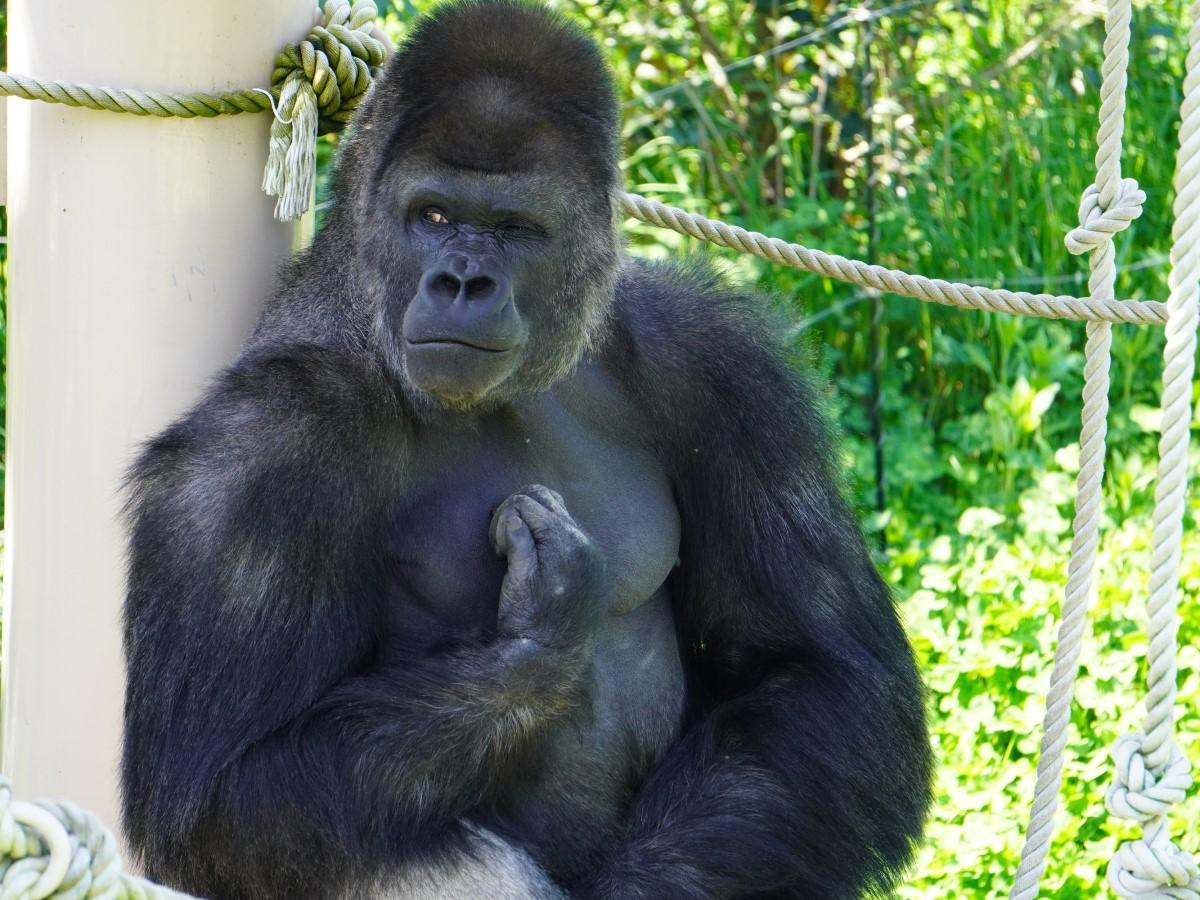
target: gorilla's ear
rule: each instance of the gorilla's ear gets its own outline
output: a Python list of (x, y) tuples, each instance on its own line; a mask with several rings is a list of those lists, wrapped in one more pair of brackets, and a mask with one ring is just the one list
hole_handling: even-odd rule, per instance
[(489, 172), (541, 167), (557, 158), (577, 165), (585, 159), (592, 174), (609, 178), (617, 157), (619, 134), (618, 107), (611, 71), (594, 41), (566, 19), (538, 5), (517, 0), (460, 0), (443, 5), (421, 20), (389, 64), (379, 89), (389, 95), (383, 101), (397, 127), (394, 133), (410, 150), (418, 146), (450, 164)]

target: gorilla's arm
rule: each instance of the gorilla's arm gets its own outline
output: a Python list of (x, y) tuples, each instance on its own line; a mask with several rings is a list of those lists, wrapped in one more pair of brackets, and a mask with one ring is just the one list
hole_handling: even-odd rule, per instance
[(827, 437), (810, 391), (792, 369), (749, 298), (736, 296), (703, 268), (637, 268), (625, 273), (619, 293), (620, 315), (610, 354), (628, 389), (662, 427), (656, 438), (675, 483), (684, 526), (681, 563), (671, 587), (697, 705), (690, 729), (651, 775), (634, 804), (624, 842), (583, 890), (583, 896), (712, 898), (775, 894), (808, 898), (850, 898), (866, 887), (886, 887), (908, 860), (928, 803), (930, 766), (919, 678), (889, 594), (877, 574), (839, 489)]
[[(398, 860), (435, 837), (454, 843), (450, 821), (475, 806), (533, 730), (571, 704), (586, 653), (578, 642), (548, 653), (518, 635), (460, 646), (439, 655), (416, 654), (400, 668), (381, 669), (372, 659), (381, 636), (381, 536), (390, 503), (404, 488), (405, 436), (394, 398), (378, 379), (324, 351), (295, 349), (240, 364), (225, 374), (200, 405), (147, 448), (131, 476), (131, 550), (125, 632), (128, 669), (123, 770), (124, 822), (151, 875), (220, 897), (322, 897), (351, 880), (378, 875), (360, 861)], [(511, 520), (513, 540), (525, 542), (521, 584), (531, 584), (529, 565), (543, 565), (533, 555), (532, 536)], [(518, 629), (532, 633), (547, 623), (526, 621), (533, 599), (508, 597)]]

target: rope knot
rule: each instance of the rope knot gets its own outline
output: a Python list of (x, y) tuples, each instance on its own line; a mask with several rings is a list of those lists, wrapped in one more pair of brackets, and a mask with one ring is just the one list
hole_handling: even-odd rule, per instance
[(315, 173), (315, 144), (317, 135), (342, 129), (370, 87), (388, 53), (388, 46), (375, 24), (376, 12), (375, 0), (326, 0), (323, 13), (304, 40), (283, 50), (276, 58), (271, 83), (277, 95), (276, 118), (272, 125), (269, 156), (263, 182), (263, 191), (278, 198), (274, 214), (281, 220), (295, 219), (307, 209)]
[(1122, 843), (1107, 870), (1109, 884), (1117, 895), (1128, 900), (1170, 897), (1176, 900), (1200, 900), (1200, 872), (1191, 856), (1172, 842), (1168, 836), (1165, 822), (1161, 821), (1146, 829), (1142, 839)]
[(1115, 743), (1112, 753), (1115, 766), (1115, 779), (1106, 796), (1106, 807), (1112, 815), (1144, 823), (1167, 814), (1173, 805), (1184, 800), (1192, 782), (1189, 761), (1174, 743), (1171, 744), (1167, 763), (1159, 769), (1152, 769), (1147, 765), (1143, 752), (1144, 735), (1126, 734)]
[(291, 104), (283, 104), (283, 90), (289, 80), (299, 81), (311, 87), (320, 113), (320, 127), (323, 134), (340, 130), (350, 118), (359, 101), (364, 97), (387, 54), (386, 45), (374, 34), (376, 11), (374, 0), (326, 0), (324, 11), (305, 39), (284, 49), (276, 57), (271, 79), (272, 88), (280, 95), (280, 116), (291, 119)]
[(37, 899), (51, 897), (93, 898), (106, 897), (136, 897), (145, 900), (192, 900), (188, 896), (123, 873), (115, 839), (96, 817), (72, 804), (41, 801), (30, 803), (14, 801), (9, 781), (0, 775), (0, 897)]
[(1132, 221), (1141, 215), (1146, 196), (1134, 179), (1128, 178), (1121, 181), (1112, 203), (1107, 208), (1101, 205), (1099, 187), (1094, 183), (1083, 192), (1079, 207), (1079, 226), (1066, 234), (1065, 243), (1069, 252), (1076, 255), (1097, 249), (1113, 238), (1115, 234), (1126, 229)]

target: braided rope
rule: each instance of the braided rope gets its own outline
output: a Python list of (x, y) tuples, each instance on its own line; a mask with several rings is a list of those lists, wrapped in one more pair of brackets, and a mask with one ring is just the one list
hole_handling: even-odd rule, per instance
[[(337, 131), (347, 122), (368, 90), (390, 48), (375, 22), (377, 8), (372, 0), (326, 0), (323, 14), (304, 40), (283, 50), (276, 58), (271, 80), (273, 95), (260, 88), (219, 94), (150, 92), (73, 84), (0, 72), (0, 94), (73, 106), (151, 116), (205, 117), (246, 112), (275, 111), (262, 190), (277, 198), (275, 216), (281, 220), (296, 219), (308, 209), (315, 173), (315, 140), (319, 131)], [(1165, 306), (1160, 302), (1045, 294), (1004, 290), (934, 279), (814, 250), (688, 212), (627, 192), (620, 197), (625, 214), (645, 222), (768, 260), (864, 287), (956, 307), (1071, 320), (1160, 325), (1166, 321)], [(1080, 241), (1097, 240), (1116, 231), (1136, 215), (1137, 196), (1123, 197), (1121, 203), (1093, 203), (1096, 212), (1081, 218)]]
[(1158, 325), (1166, 321), (1165, 305), (1155, 301), (1118, 300), (1095, 297), (1082, 298), (995, 289), (929, 278), (811, 249), (695, 214), (632, 193), (622, 193), (622, 209), (628, 215), (654, 225), (767, 260), (869, 288), (953, 307), (1068, 320)]
[(283, 221), (299, 217), (308, 207), (315, 176), (315, 142), (319, 133), (337, 132), (345, 125), (365, 95), (391, 48), (376, 22), (377, 9), (373, 0), (325, 0), (324, 11), (317, 14), (317, 21), (303, 40), (284, 49), (275, 59), (270, 92), (257, 88), (212, 94), (200, 92), (169, 93), (78, 84), (0, 72), (0, 95), (77, 107), (143, 116), (190, 118), (273, 111), (276, 120), (272, 123), (267, 164), (264, 172), (263, 191), (278, 198), (274, 215)]
[(1190, 765), (1174, 741), (1174, 706), (1176, 693), (1177, 595), (1188, 473), (1187, 455), (1200, 294), (1200, 24), (1200, 0), (1192, 3), (1175, 180), (1175, 196), (1163, 378), (1162, 420), (1147, 605), (1148, 663), (1146, 714), (1142, 733), (1123, 736), (1113, 749), (1117, 775), (1105, 801), (1110, 813), (1142, 823), (1142, 837), (1121, 844), (1108, 869), (1109, 884), (1121, 898), (1168, 897), (1180, 900), (1200, 900), (1200, 872), (1191, 856), (1176, 846), (1169, 837), (1167, 814), (1191, 784)]
[(0, 95), (82, 108), (144, 116), (190, 118), (272, 111), (272, 94), (280, 101), (273, 107), (281, 119), (290, 120), (299, 85), (285, 99), (284, 88), (290, 79), (305, 82), (319, 115), (316, 122), (322, 133), (337, 132), (344, 126), (363, 97), (391, 48), (376, 24), (376, 7), (373, 0), (325, 0), (324, 9), (305, 39), (280, 51), (275, 60), (271, 81), (272, 91), (256, 88), (210, 94), (205, 92), (161, 92), (73, 83), (0, 71)]
[(188, 896), (130, 875), (123, 872), (114, 837), (95, 816), (69, 803), (38, 802), (33, 804), (13, 801), (10, 783), (0, 776), (0, 899), (5, 900), (38, 900), (51, 896), (113, 900), (187, 900)]
[(294, 74), (298, 74), (313, 89), (320, 112), (320, 125), (323, 132), (338, 132), (345, 126), (370, 87), (388, 52), (387, 46), (375, 28), (377, 8), (373, 0), (326, 0), (324, 10), (307, 37), (297, 44), (288, 46), (276, 56), (271, 78), (272, 87), (278, 90)]
[(210, 94), (196, 92), (182, 93), (166, 93), (78, 84), (0, 72), (0, 95), (102, 111), (118, 112), (141, 116), (190, 118), (262, 112), (270, 109), (270, 97), (256, 89)]
[(387, 45), (376, 35), (375, 24), (377, 9), (374, 0), (326, 0), (322, 21), (315, 25), (304, 40), (287, 48), (276, 57), (271, 83), (279, 99), (271, 129), (269, 154), (262, 185), (264, 192), (277, 198), (275, 217), (283, 221), (296, 219), (307, 210), (315, 180), (316, 159), (315, 150), (318, 131), (340, 131), (366, 94), (388, 53)]
[[(1105, 322), (1087, 324), (1080, 446), (1080, 468), (1077, 476), (1072, 545), (1054, 660), (1047, 695), (1036, 781), (1025, 841), (1010, 895), (1011, 900), (1032, 900), (1036, 898), (1050, 848), (1061, 785), (1075, 684), (1093, 589), (1102, 500), (1113, 326)], [(1120, 178), (1132, 5), (1131, 0), (1109, 0), (1105, 20), (1105, 37), (1096, 157), (1096, 181), (1083, 192), (1079, 209), (1079, 227), (1067, 234), (1065, 244), (1072, 254), (1090, 253), (1089, 294), (1094, 298), (1110, 299), (1115, 295), (1116, 255), (1113, 238), (1139, 216), (1146, 197), (1134, 180)]]

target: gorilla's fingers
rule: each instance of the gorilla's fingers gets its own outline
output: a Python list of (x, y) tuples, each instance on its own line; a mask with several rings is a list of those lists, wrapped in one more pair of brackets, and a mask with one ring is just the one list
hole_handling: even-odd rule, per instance
[(489, 527), (489, 535), (494, 551), (500, 556), (507, 555), (505, 531), (506, 532), (505, 522), (508, 517), (520, 517), (516, 506), (517, 500), (522, 496), (521, 492), (511, 495), (501, 502), (494, 512)]
[(511, 497), (501, 503), (493, 513), (489, 526), (489, 536), (492, 547), (498, 556), (507, 556), (507, 548), (505, 522), (508, 517), (515, 514), (512, 508)]
[(552, 513), (548, 508), (530, 496), (522, 494), (513, 498), (513, 508), (520, 516), (533, 533), (535, 539), (540, 543), (554, 531), (561, 526), (561, 518)]
[(573, 521), (568, 511), (563, 498), (559, 493), (543, 485), (537, 484), (530, 484), (517, 493), (526, 495), (531, 497), (553, 512), (569, 520)]
[(537, 552), (533, 536), (527, 526), (516, 513), (511, 512), (503, 518), (503, 531), (506, 547), (505, 551), (508, 561), (508, 572), (506, 577), (518, 585), (533, 577), (538, 565)]

